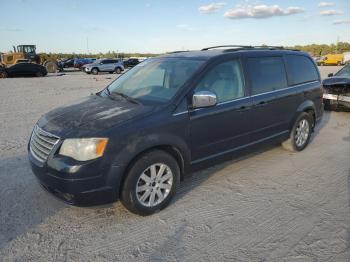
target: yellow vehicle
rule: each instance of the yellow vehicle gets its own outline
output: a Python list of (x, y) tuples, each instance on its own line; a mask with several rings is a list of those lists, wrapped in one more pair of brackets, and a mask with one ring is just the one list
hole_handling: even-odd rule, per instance
[(43, 59), (40, 55), (36, 54), (36, 46), (34, 45), (18, 45), (16, 49), (15, 45), (13, 48), (13, 52), (5, 53), (0, 55), (1, 61), (1, 65), (6, 67), (21, 62), (31, 62), (39, 64), (41, 64), (46, 67), (47, 71), (51, 73), (57, 72), (58, 68), (58, 66), (57, 61), (51, 60), (47, 60)]
[(317, 64), (321, 66), (328, 65), (342, 65), (343, 63), (344, 55), (342, 54), (327, 54), (327, 55), (323, 57), (319, 60), (318, 59)]

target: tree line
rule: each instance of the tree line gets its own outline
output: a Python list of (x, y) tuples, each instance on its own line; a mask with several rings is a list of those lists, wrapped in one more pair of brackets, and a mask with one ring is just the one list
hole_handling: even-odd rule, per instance
[[(153, 53), (125, 53), (121, 52), (118, 53), (114, 51), (110, 51), (106, 53), (94, 53), (96, 54), (88, 53), (82, 53), (78, 54), (74, 53), (40, 53), (41, 57), (45, 60), (52, 59), (75, 58), (121, 58), (126, 59), (132, 57), (153, 57), (161, 54)], [(335, 54), (347, 52), (350, 52), (350, 43), (346, 42), (339, 42), (336, 44), (329, 44), (331, 45), (323, 44), (296, 45), (294, 46), (285, 46), (285, 48), (293, 49), (297, 49), (308, 53), (313, 56), (320, 56), (328, 54)]]
[(341, 54), (345, 52), (350, 52), (350, 43), (346, 42), (339, 42), (336, 44), (329, 44), (331, 45), (323, 44), (317, 44), (303, 45), (299, 45), (293, 46), (288, 48), (301, 50), (302, 51), (310, 53), (313, 56), (322, 56), (328, 54)]
[(126, 59), (132, 57), (153, 57), (158, 55), (160, 54), (148, 53), (119, 53), (112, 51), (108, 51), (110, 52), (104, 53), (100, 52), (95, 54), (89, 53), (82, 53), (78, 54), (74, 53), (40, 53), (40, 55), (44, 60), (48, 60), (48, 58), (53, 59), (74, 58), (94, 58), (98, 59), (105, 58), (121, 58)]

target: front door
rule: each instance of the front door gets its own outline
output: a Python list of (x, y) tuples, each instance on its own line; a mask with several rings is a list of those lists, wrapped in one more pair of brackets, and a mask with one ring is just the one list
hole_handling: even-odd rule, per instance
[(239, 58), (217, 64), (211, 69), (204, 76), (195, 87), (194, 92), (201, 91), (209, 91), (215, 93), (218, 101), (217, 105), (212, 107), (195, 109), (190, 112), (190, 127), (192, 159), (194, 163), (230, 152), (243, 146), (250, 142), (249, 132), (251, 129), (251, 98), (246, 96), (244, 79)]

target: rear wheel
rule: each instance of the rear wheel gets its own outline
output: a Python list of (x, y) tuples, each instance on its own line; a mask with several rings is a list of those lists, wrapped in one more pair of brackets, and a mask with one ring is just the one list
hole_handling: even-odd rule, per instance
[(313, 127), (313, 122), (312, 117), (309, 113), (304, 112), (300, 114), (295, 123), (290, 134), (290, 138), (286, 141), (282, 143), (282, 146), (286, 149), (293, 152), (301, 151), (308, 145), (311, 135)]
[(38, 73), (37, 71), (35, 75), (37, 76), (35, 77), (42, 77), (45, 75), (40, 71)]
[(91, 71), (92, 74), (97, 75), (99, 72), (100, 71), (96, 68), (93, 68)]
[(121, 74), (121, 70), (118, 66), (115, 70), (115, 71), (117, 74)]
[(136, 160), (130, 169), (124, 182), (121, 195), (121, 201), (126, 208), (132, 212), (141, 215), (150, 215), (166, 207), (170, 202), (176, 191), (177, 184), (179, 183), (180, 171), (177, 161), (172, 156), (165, 152), (158, 150), (154, 150), (145, 154)]

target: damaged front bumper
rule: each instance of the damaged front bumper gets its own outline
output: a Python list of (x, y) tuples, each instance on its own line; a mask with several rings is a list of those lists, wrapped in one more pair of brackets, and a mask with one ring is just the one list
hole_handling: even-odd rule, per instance
[(350, 103), (350, 96), (341, 95), (333, 94), (328, 94), (328, 93), (323, 95), (323, 99), (333, 100), (337, 101)]

